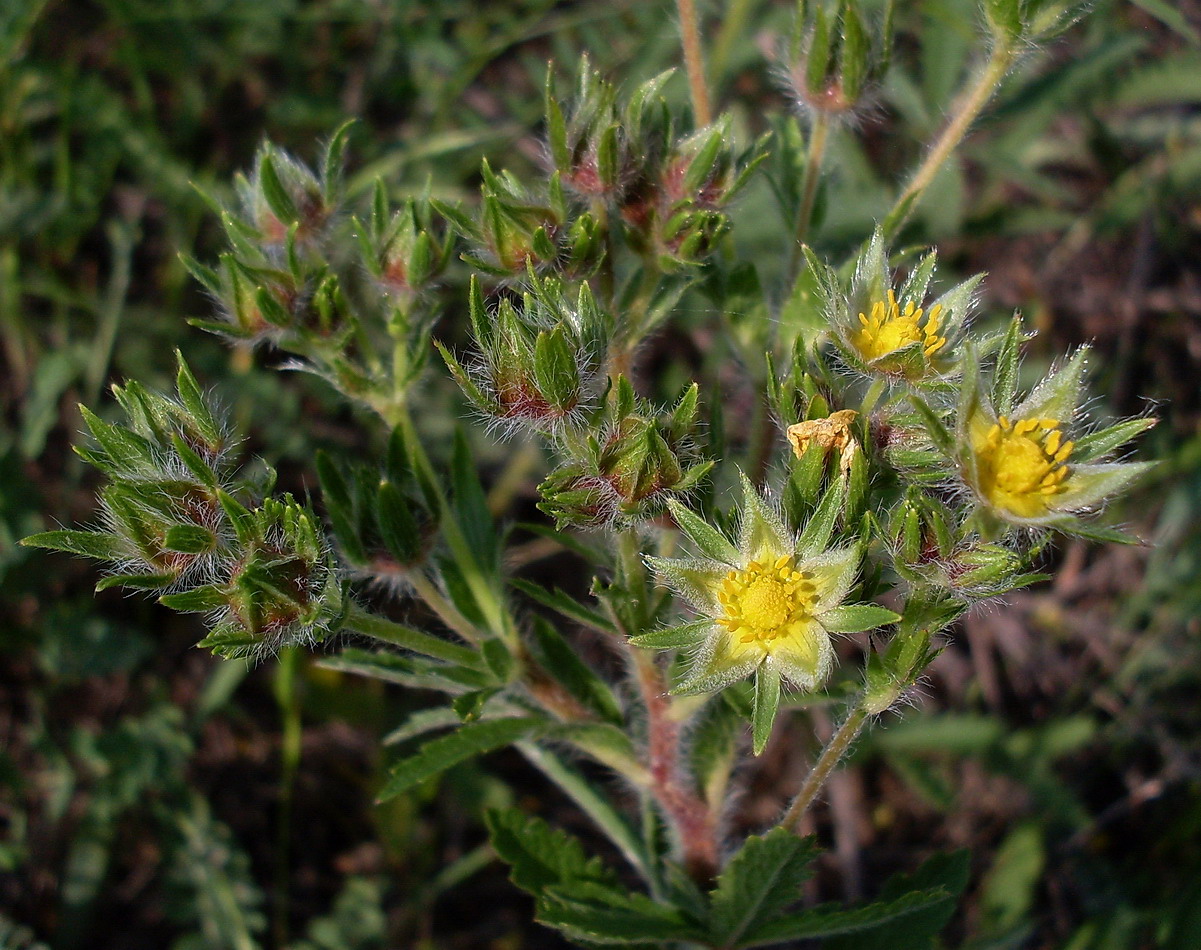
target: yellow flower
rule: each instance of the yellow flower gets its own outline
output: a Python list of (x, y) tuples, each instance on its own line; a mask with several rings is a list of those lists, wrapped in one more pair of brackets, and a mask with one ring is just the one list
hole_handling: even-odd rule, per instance
[[(978, 373), (967, 374), (961, 396), (956, 440), (961, 474), (983, 507), (1006, 522), (1031, 526), (1046, 525), (1069, 531), (1078, 527), (1074, 514), (1090, 509), (1124, 488), (1150, 467), (1147, 463), (1105, 462), (1103, 457), (1154, 423), (1150, 420), (1131, 420), (1072, 440), (1067, 430), (1079, 404), (1087, 351), (1082, 349), (1015, 406), (1012, 390), (993, 395), (1002, 406), (1013, 406), (1008, 413), (997, 414), (986, 396)], [(1013, 379), (1017, 372), (1006, 374), (1005, 379)]]
[(947, 338), (938, 334), (944, 308), (937, 304), (931, 307), (928, 314), (912, 300), (907, 301), (902, 311), (893, 290), (888, 289), (887, 300), (877, 300), (871, 305), (870, 315), (859, 314), (860, 329), (852, 334), (851, 341), (865, 362), (873, 362), (914, 344), (920, 344), (925, 357), (931, 357), (946, 345)]
[(700, 616), (693, 622), (632, 638), (633, 644), (653, 648), (690, 648), (693, 652), (689, 672), (673, 693), (696, 693), (720, 689), (753, 674), (760, 686), (765, 677), (777, 682), (782, 676), (804, 691), (818, 688), (828, 678), (835, 658), (830, 634), (856, 632), (897, 620), (896, 614), (873, 605), (843, 605), (858, 570), (859, 552), (854, 546), (829, 547), (842, 497), (842, 488), (832, 488), (799, 536), (787, 529), (777, 513), (744, 477), (744, 499), (737, 546), (678, 503), (668, 502), (675, 520), (705, 557), (676, 559), (648, 558), (650, 565)]
[(1021, 518), (1044, 516), (1054, 502), (1054, 496), (1065, 491), (1071, 470), (1067, 463), (1075, 443), (1064, 439), (1060, 421), (1049, 418), (1024, 418), (1012, 423), (1003, 415), (988, 429), (978, 424), (973, 433), (973, 449), (976, 455), (977, 475), (979, 490), (993, 507), (1003, 509)]

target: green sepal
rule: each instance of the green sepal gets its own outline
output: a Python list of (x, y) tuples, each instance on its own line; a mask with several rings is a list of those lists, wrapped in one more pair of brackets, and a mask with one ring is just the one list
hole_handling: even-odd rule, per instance
[(818, 621), (828, 632), (848, 634), (871, 630), (900, 621), (902, 616), (883, 607), (867, 604), (839, 605), (824, 612), (818, 617)]
[(158, 598), (160, 604), (176, 611), (190, 613), (202, 613), (227, 607), (229, 603), (229, 595), (225, 589), (216, 585), (203, 585), (188, 591), (163, 595)]
[(731, 565), (738, 563), (740, 556), (737, 549), (721, 532), (714, 528), (675, 499), (668, 499), (667, 506), (673, 518), (680, 529), (705, 556), (715, 561)]
[(108, 576), (100, 580), (94, 588), (97, 593), (119, 586), (139, 590), (160, 590), (171, 586), (177, 579), (177, 575), (170, 573), (141, 573), (139, 574), (117, 574)]
[(754, 682), (754, 699), (752, 717), (752, 738), (753, 754), (757, 756), (763, 752), (770, 738), (780, 701), (781, 675), (779, 668), (773, 663), (766, 662), (759, 665), (755, 673)]
[(211, 530), (198, 525), (183, 525), (177, 524), (169, 527), (165, 533), (163, 541), (163, 549), (170, 551), (187, 554), (201, 554), (213, 550), (217, 542), (217, 538)]
[(646, 649), (667, 649), (695, 647), (703, 642), (713, 625), (712, 621), (706, 619), (655, 630), (628, 638), (631, 645)]
[(281, 223), (287, 226), (297, 221), (299, 216), (295, 203), (280, 179), (275, 163), (275, 158), (271, 145), (265, 145), (260, 153), (259, 172), (259, 182), (263, 196), (272, 212)]
[(104, 561), (119, 561), (129, 556), (130, 547), (123, 539), (116, 535), (105, 532), (96, 532), (76, 530), (56, 530), (33, 534), (20, 540), (22, 546), (42, 548), (89, 557)]

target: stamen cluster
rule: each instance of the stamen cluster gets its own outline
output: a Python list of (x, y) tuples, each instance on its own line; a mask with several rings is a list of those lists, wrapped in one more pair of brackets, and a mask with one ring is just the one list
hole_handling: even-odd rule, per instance
[(1059, 421), (1051, 418), (1025, 418), (1012, 423), (1003, 415), (987, 432), (978, 454), (980, 489), (993, 504), (1023, 516), (1031, 516), (1046, 507), (1046, 497), (1062, 492), (1071, 470), (1066, 463), (1071, 454), (1074, 442), (1064, 440)]
[(813, 571), (797, 571), (793, 557), (785, 555), (766, 565), (753, 560), (743, 569), (729, 570), (718, 593), (718, 599), (726, 614), (715, 621), (745, 644), (757, 642), (770, 652), (772, 642), (795, 632), (795, 625), (811, 622), (817, 598)]
[(912, 300), (907, 301), (903, 311), (891, 289), (887, 293), (887, 300), (878, 300), (873, 303), (869, 315), (859, 314), (861, 329), (853, 335), (852, 342), (866, 361), (873, 361), (914, 343), (921, 343), (923, 351), (928, 358), (947, 345), (947, 337), (938, 335), (943, 307), (937, 303), (927, 313)]

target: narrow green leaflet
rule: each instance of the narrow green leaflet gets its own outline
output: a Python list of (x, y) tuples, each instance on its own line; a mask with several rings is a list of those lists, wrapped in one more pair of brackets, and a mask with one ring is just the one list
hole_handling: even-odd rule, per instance
[(108, 533), (74, 530), (55, 530), (35, 534), (22, 539), (20, 543), (25, 546), (42, 548), (70, 553), (108, 561), (117, 561), (129, 555), (127, 545), (118, 537)]
[(557, 587), (552, 591), (528, 581), (516, 578), (509, 581), (512, 585), (533, 599), (569, 618), (606, 634), (617, 635), (617, 629), (608, 619), (598, 612), (590, 609)]
[(533, 639), (530, 645), (538, 661), (572, 697), (607, 721), (620, 725), (625, 723), (621, 707), (611, 688), (585, 663), (580, 659), (578, 653), (550, 623), (543, 618), (536, 617), (532, 626)]
[(585, 881), (572, 881), (556, 887), (548, 888), (538, 902), (537, 920), (562, 932), (571, 939), (604, 946), (644, 946), (650, 941), (704, 941), (706, 933), (698, 923), (688, 920), (678, 909), (656, 902), (643, 894)]
[(741, 946), (744, 935), (765, 925), (800, 897), (800, 886), (811, 874), (810, 866), (820, 851), (813, 838), (799, 838), (790, 830), (778, 827), (761, 836), (751, 836), (723, 870), (711, 897), (711, 930), (716, 944), (725, 947)]
[[(953, 911), (955, 897), (942, 887), (931, 890), (912, 892), (894, 900), (878, 902), (847, 911), (837, 904), (822, 905), (792, 916), (766, 923), (752, 930), (741, 943), (731, 945), (739, 948), (765, 946), (804, 939), (829, 938), (887, 928), (886, 941), (880, 946), (900, 950), (911, 947), (928, 946), (930, 938), (945, 924), (945, 919), (931, 929), (915, 926), (914, 918), (945, 907)], [(857, 940), (843, 945), (848, 950), (861, 948)]]
[(473, 757), (511, 744), (545, 728), (545, 720), (534, 717), (514, 717), (502, 719), (477, 721), (466, 724), (455, 732), (429, 741), (414, 755), (397, 763), (379, 796), (378, 801), (386, 801), (450, 767)]

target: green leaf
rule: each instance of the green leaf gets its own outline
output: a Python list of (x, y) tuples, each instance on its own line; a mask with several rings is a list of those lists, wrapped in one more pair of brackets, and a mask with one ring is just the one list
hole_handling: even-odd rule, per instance
[(176, 355), (178, 366), (176, 383), (181, 402), (199, 431), (211, 448), (218, 448), (224, 440), (221, 427), (212, 413), (195, 378), (184, 359), (181, 351), (177, 350)]
[(705, 932), (674, 907), (658, 903), (645, 895), (585, 881), (575, 880), (548, 889), (538, 903), (537, 921), (562, 931), (568, 938), (596, 945), (643, 947), (668, 941), (698, 941), (705, 937)]
[(800, 898), (800, 887), (812, 872), (810, 866), (820, 852), (814, 838), (800, 838), (790, 830), (778, 827), (763, 835), (748, 837), (740, 850), (733, 856), (720, 876), (711, 897), (711, 924), (714, 942), (721, 946), (741, 946), (743, 935), (762, 926)]
[(851, 940), (824, 943), (823, 950), (865, 950), (869, 947), (893, 950), (916, 950), (920, 947), (929, 947), (931, 938), (944, 925), (945, 920), (934, 927), (923, 927), (915, 923), (914, 918), (927, 918), (949, 906), (947, 917), (954, 906), (954, 900), (944, 888), (907, 893), (899, 898), (850, 909), (834, 904), (821, 905), (793, 916), (770, 922), (755, 928), (739, 946), (749, 948), (805, 939), (832, 938), (869, 931), (874, 937), (878, 931), (886, 942), (867, 944), (860, 935)]
[(500, 719), (470, 722), (453, 733), (428, 741), (418, 753), (399, 762), (392, 769), (390, 778), (380, 793), (378, 801), (383, 802), (402, 793), (452, 766), (484, 753), (504, 747), (543, 729), (546, 725), (545, 720), (533, 717), (512, 717)]
[(381, 538), (391, 555), (402, 565), (409, 565), (418, 560), (422, 551), (422, 540), (418, 526), (412, 512), (414, 505), (391, 481), (381, 481), (376, 498), (376, 516)]
[(495, 573), (498, 561), (497, 539), (493, 527), (493, 521), (470, 448), (460, 427), (455, 434), (451, 466), (451, 484), (453, 495), (453, 509), (465, 540), (476, 564), (489, 574)]
[(168, 587), (177, 580), (177, 575), (168, 573), (139, 573), (137, 574), (116, 574), (103, 578), (96, 585), (94, 590), (98, 593), (119, 586), (139, 590), (158, 590)]
[(598, 612), (587, 607), (559, 588), (550, 591), (537, 584), (518, 578), (512, 578), (510, 584), (538, 602), (581, 624), (608, 635), (618, 635), (618, 630), (608, 619)]
[(621, 707), (609, 686), (586, 664), (581, 660), (575, 650), (550, 623), (541, 617), (535, 617), (532, 630), (533, 638), (531, 646), (536, 658), (548, 673), (574, 698), (604, 719), (619, 725), (624, 723)]
[(956, 899), (967, 886), (970, 867), (970, 855), (965, 849), (947, 855), (937, 854), (930, 858), (912, 875), (896, 875), (884, 884), (878, 903), (849, 913), (861, 915), (861, 920), (854, 921), (856, 937), (830, 940), (823, 945), (823, 950), (929, 950), (933, 938), (946, 924), (955, 910)]
[(763, 663), (757, 668), (754, 680), (755, 687), (752, 720), (753, 754), (757, 756), (763, 752), (770, 738), (780, 700), (780, 671), (775, 663)]
[(539, 898), (548, 887), (571, 881), (588, 881), (617, 886), (617, 876), (601, 864), (599, 858), (587, 856), (579, 840), (558, 829), (553, 829), (542, 819), (527, 816), (517, 808), (491, 809), (484, 815), (491, 842), (498, 856), (510, 866), (510, 880), (519, 888)]
[(902, 616), (883, 607), (867, 604), (855, 604), (838, 606), (822, 613), (817, 619), (821, 626), (831, 633), (855, 633), (870, 630), (900, 621)]
[(129, 546), (119, 537), (110, 533), (73, 530), (57, 530), (33, 534), (19, 541), (22, 546), (50, 549), (94, 558), (105, 561), (119, 561), (129, 555)]

